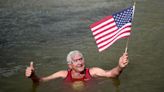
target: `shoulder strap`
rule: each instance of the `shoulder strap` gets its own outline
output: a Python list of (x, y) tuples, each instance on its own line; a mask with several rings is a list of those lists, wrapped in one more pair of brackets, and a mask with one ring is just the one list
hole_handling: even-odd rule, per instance
[(72, 80), (71, 71), (73, 70), (69, 69), (67, 71), (68, 73), (66, 79), (65, 77), (65, 81), (71, 81)]
[(89, 68), (86, 68), (85, 71), (85, 78), (89, 80), (91, 79), (91, 74), (90, 76)]

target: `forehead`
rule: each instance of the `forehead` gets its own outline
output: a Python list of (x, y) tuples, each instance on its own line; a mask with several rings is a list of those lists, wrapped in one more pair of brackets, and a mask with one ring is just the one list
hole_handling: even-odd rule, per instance
[(75, 53), (72, 57), (73, 59), (77, 59), (82, 58), (82, 55), (78, 53), (76, 55)]

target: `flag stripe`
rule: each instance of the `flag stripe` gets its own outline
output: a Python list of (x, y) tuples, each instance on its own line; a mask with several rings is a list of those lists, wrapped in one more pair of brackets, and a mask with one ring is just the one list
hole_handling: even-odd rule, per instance
[(103, 46), (108, 44), (118, 37), (119, 36), (123, 34), (124, 34), (128, 33), (129, 35), (130, 31), (124, 31), (126, 32), (122, 32), (118, 34), (109, 40), (103, 41), (105, 42), (101, 42), (98, 44), (98, 48), (104, 47)]
[(110, 24), (103, 25), (103, 26), (95, 30), (93, 30), (93, 34), (94, 36), (102, 32), (115, 26), (116, 26), (116, 24), (113, 20), (111, 23), (110, 21)]
[[(115, 40), (103, 47), (99, 48), (99, 52), (103, 51), (104, 50), (111, 46), (113, 43), (122, 38), (126, 38), (130, 36), (126, 36), (126, 35), (130, 35), (130, 34), (123, 34), (123, 35), (117, 37)], [(125, 36), (124, 36), (125, 35)]]
[[(114, 36), (120, 32), (120, 30), (115, 30), (112, 32), (107, 34), (100, 37), (96, 39), (96, 43), (97, 41), (98, 43), (104, 40), (112, 38)], [(122, 31), (126, 30), (124, 31), (128, 30), (131, 30), (131, 28), (128, 28), (132, 25), (130, 24), (125, 25), (123, 28), (121, 28)]]
[(110, 34), (108, 33), (112, 33), (119, 28), (115, 27), (117, 26), (114, 27), (109, 29), (104, 32), (102, 32), (102, 33), (95, 36), (95, 40), (96, 40), (104, 36), (105, 35)]
[(94, 35), (95, 37), (101, 34), (105, 34), (113, 32), (113, 31), (118, 29), (119, 28), (115, 25), (113, 26), (110, 27), (110, 28), (103, 30), (100, 32)]
[(96, 42), (98, 45), (99, 48), (101, 46), (107, 44), (117, 37), (118, 36), (125, 33), (130, 33), (130, 30), (126, 30), (128, 31), (121, 32), (109, 38), (101, 40), (102, 41), (96, 41)]
[(111, 19), (112, 17), (113, 16), (108, 16), (106, 17), (101, 20), (97, 22), (96, 22), (90, 26), (91, 30), (94, 30), (102, 26), (103, 25), (104, 25), (114, 20), (115, 19)]

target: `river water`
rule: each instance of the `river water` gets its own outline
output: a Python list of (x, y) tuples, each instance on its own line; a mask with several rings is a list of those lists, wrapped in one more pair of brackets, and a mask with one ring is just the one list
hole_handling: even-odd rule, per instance
[(45, 76), (53, 73), (59, 70), (67, 69), (66, 60), (66, 56), (69, 51), (77, 49), (83, 53), (85, 57), (87, 67), (91, 67), (96, 66), (105, 69), (110, 69), (116, 66), (118, 62), (118, 59), (124, 51), (126, 42), (126, 39), (122, 39), (118, 41), (105, 51), (101, 53), (98, 52), (96, 45), (89, 27), (89, 25), (97, 21), (102, 18), (134, 4), (132, 0), (1, 0), (0, 3), (0, 92), (56, 92), (86, 92), (84, 91), (93, 92), (163, 92), (164, 88), (164, 61), (163, 53), (164, 45), (164, 31), (164, 0), (136, 0), (136, 9), (133, 23), (132, 34), (129, 41), (129, 50), (128, 48), (130, 62), (128, 66), (120, 76), (118, 79), (97, 78), (95, 81), (90, 83), (86, 86), (82, 85), (82, 83), (76, 84), (71, 84), (71, 86), (67, 86), (63, 84), (62, 79), (59, 79), (48, 82), (37, 87), (34, 87), (30, 79), (25, 78), (24, 74), (25, 68), (29, 65), (30, 61), (33, 61), (35, 65), (37, 74), (40, 76)]

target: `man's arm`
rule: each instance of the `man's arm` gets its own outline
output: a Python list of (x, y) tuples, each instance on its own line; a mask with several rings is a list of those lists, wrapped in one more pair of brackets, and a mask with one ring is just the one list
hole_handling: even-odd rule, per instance
[(119, 76), (123, 70), (128, 64), (128, 55), (129, 54), (125, 53), (120, 57), (118, 66), (117, 66), (114, 68), (110, 70), (104, 70), (100, 68), (96, 67), (90, 69), (90, 74), (93, 76), (108, 77), (113, 78)]
[(33, 83), (37, 83), (44, 82), (54, 79), (59, 78), (65, 78), (67, 75), (67, 71), (63, 70), (53, 73), (53, 74), (46, 77), (39, 77), (35, 74), (35, 70), (33, 64), (33, 62), (31, 62), (29, 67), (27, 67), (25, 72), (25, 76), (32, 79)]
[(68, 73), (67, 71), (63, 70), (56, 72), (51, 75), (50, 75), (46, 77), (41, 77), (40, 80), (41, 82), (45, 82), (51, 80), (59, 78), (66, 78), (66, 77)]

